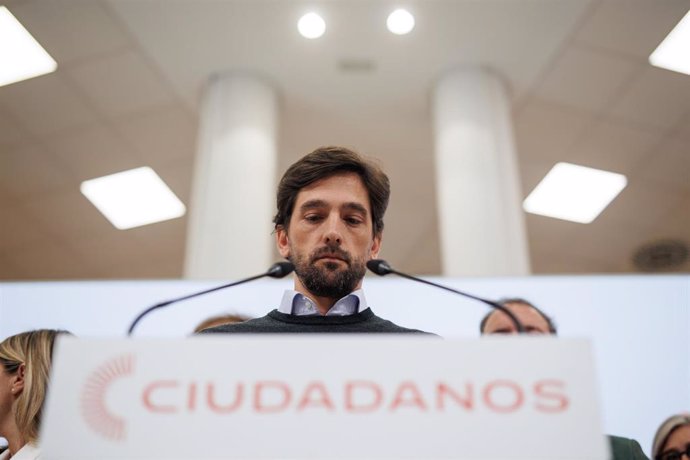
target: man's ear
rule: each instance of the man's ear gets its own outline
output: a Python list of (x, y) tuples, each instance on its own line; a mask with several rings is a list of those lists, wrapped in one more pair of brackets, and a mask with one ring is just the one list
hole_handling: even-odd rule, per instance
[(378, 256), (379, 252), (381, 248), (382, 240), (382, 233), (379, 233), (374, 236), (371, 248), (371, 259), (376, 259)]
[(275, 231), (277, 248), (281, 256), (287, 259), (290, 255), (289, 240), (286, 228), (281, 225), (277, 225)]

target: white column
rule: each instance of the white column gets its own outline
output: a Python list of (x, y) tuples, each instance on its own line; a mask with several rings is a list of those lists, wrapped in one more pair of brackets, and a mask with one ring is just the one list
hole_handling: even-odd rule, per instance
[(509, 100), (503, 82), (495, 75), (480, 69), (457, 70), (440, 80), (433, 94), (433, 117), (435, 144), (436, 184), (443, 269), (443, 274), (447, 276), (476, 275), (480, 276), (525, 275), (530, 271), (528, 249), (523, 215)]
[(201, 113), (187, 237), (185, 276), (191, 278), (236, 278), (248, 276), (265, 271), (272, 261), (273, 248), (272, 221), (276, 183), (277, 147), (277, 95), (270, 86), (256, 78), (230, 75), (215, 77), (210, 81), (205, 91)]

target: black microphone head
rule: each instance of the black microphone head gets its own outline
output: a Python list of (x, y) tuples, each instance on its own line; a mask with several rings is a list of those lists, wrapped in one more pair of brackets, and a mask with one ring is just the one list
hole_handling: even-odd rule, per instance
[(282, 278), (294, 271), (294, 265), (288, 261), (283, 262), (278, 262), (272, 265), (267, 272), (267, 276), (275, 278)]
[(374, 273), (380, 276), (384, 276), (393, 272), (391, 267), (385, 260), (379, 259), (371, 259), (366, 264), (367, 268)]

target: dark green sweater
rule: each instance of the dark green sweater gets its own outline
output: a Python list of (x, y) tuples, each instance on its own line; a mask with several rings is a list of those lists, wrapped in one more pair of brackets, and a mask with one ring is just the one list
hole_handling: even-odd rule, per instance
[(299, 316), (282, 313), (276, 310), (269, 312), (266, 316), (241, 323), (223, 325), (204, 330), (200, 333), (402, 333), (429, 334), (419, 330), (405, 328), (377, 316), (368, 308), (361, 312), (346, 316)]
[(648, 460), (641, 447), (636, 440), (610, 435), (608, 437), (611, 449), (613, 460)]

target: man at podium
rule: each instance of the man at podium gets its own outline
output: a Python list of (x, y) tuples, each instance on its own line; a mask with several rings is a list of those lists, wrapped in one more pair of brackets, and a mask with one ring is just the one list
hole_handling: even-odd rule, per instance
[(404, 328), (375, 315), (367, 303), (362, 287), (367, 261), (377, 257), (380, 249), (384, 223), (383, 218), (389, 201), (390, 189), (389, 179), (379, 166), (351, 150), (340, 147), (322, 147), (305, 156), (289, 167), (280, 181), (277, 192), (277, 212), (274, 218), (276, 243), (280, 254), (294, 264), (296, 274), (293, 289), (285, 292), (278, 308), (263, 317), (237, 324), (219, 326), (202, 332), (208, 333), (425, 333), (418, 330)]

